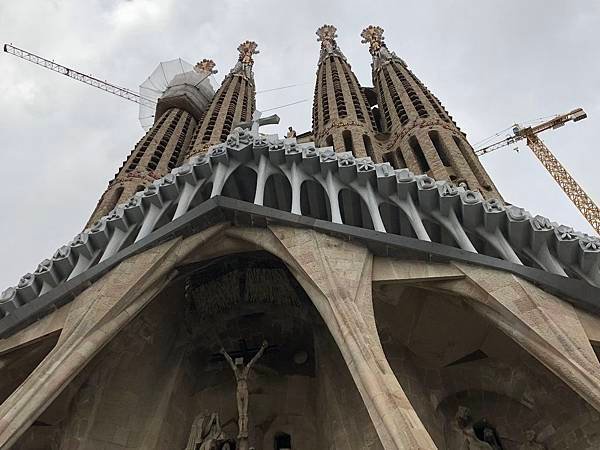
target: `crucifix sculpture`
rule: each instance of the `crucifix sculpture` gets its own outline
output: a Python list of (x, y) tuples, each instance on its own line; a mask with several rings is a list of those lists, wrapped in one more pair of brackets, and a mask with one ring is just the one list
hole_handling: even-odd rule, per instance
[(236, 126), (245, 129), (250, 129), (251, 133), (254, 137), (258, 137), (259, 133), (259, 127), (264, 125), (273, 124), (277, 124), (281, 121), (277, 113), (261, 119), (262, 112), (255, 110), (252, 116), (252, 120), (250, 121), (238, 123)]
[(238, 450), (246, 450), (248, 446), (248, 399), (249, 395), (248, 388), (248, 376), (251, 369), (258, 359), (262, 356), (268, 345), (267, 341), (264, 340), (259, 350), (245, 367), (243, 364), (243, 358), (236, 358), (235, 362), (223, 347), (220, 352), (226, 359), (233, 371), (236, 379), (236, 396), (238, 412)]

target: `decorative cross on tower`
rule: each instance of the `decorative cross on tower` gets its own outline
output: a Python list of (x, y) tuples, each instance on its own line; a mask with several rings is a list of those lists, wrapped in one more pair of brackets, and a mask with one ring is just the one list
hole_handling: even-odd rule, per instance
[(372, 55), (376, 56), (380, 49), (385, 46), (383, 34), (384, 31), (382, 27), (370, 25), (361, 32), (361, 36), (363, 39), (360, 43), (368, 43), (370, 46), (369, 50)]
[(250, 129), (251, 133), (253, 137), (258, 138), (259, 134), (259, 127), (264, 125), (275, 124), (279, 124), (281, 118), (276, 114), (274, 114), (264, 118), (261, 118), (262, 113), (258, 110), (255, 110), (252, 117), (252, 121), (242, 122), (236, 126), (245, 129)]
[(322, 25), (316, 32), (318, 37), (317, 41), (321, 43), (321, 48), (331, 51), (338, 46), (335, 40), (338, 36), (336, 27), (332, 25)]
[(321, 43), (321, 50), (320, 54), (319, 63), (321, 63), (326, 56), (333, 54), (337, 55), (341, 57), (345, 60), (345, 56), (344, 56), (339, 48), (335, 39), (337, 36), (337, 30), (335, 26), (331, 25), (322, 25), (316, 32), (318, 37), (317, 41)]
[(254, 63), (252, 55), (260, 53), (257, 49), (257, 43), (253, 41), (249, 41), (247, 40), (239, 45), (237, 50), (239, 51), (239, 61), (246, 65), (251, 65)]
[(194, 70), (195, 70), (200, 73), (205, 72), (207, 72), (211, 74), (216, 74), (218, 71), (214, 69), (216, 65), (214, 61), (210, 59), (203, 59), (203, 60), (199, 62), (194, 66)]

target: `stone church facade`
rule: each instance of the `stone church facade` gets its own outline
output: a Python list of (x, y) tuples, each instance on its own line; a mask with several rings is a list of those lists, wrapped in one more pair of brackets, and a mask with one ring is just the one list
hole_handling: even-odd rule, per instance
[(0, 295), (0, 448), (25, 450), (154, 449), (208, 450), (441, 449), (600, 449), (600, 317), (600, 240), (505, 203), (467, 140), (438, 99), (385, 43), (382, 28), (369, 26), (361, 35), (373, 58), (372, 87), (362, 87), (336, 41), (336, 28), (328, 24), (316, 31), (321, 48), (317, 66), (312, 131), (283, 138), (261, 132), (260, 126), (278, 121), (277, 116), (263, 117), (256, 110), (253, 68), (257, 45), (249, 40), (238, 46), (239, 59), (215, 93), (201, 83), (214, 69), (214, 62), (205, 59), (183, 78), (174, 80), (158, 103), (155, 124), (132, 150), (101, 198), (85, 230)]

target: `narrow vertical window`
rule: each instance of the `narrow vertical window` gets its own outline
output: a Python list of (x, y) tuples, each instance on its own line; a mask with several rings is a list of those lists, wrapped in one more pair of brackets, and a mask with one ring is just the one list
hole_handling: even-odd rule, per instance
[(409, 140), (409, 144), (416, 158), (419, 165), (420, 171), (423, 173), (427, 173), (430, 169), (428, 162), (418, 141), (416, 137), (412, 136)]
[(344, 143), (345, 151), (348, 151), (353, 152), (353, 143), (351, 133), (349, 130), (343, 130), (342, 135)]
[(363, 141), (366, 152), (368, 156), (372, 156), (373, 152), (373, 150), (371, 140), (369, 136), (365, 135), (363, 135)]
[(440, 136), (439, 132), (434, 130), (429, 132), (429, 136), (442, 162), (445, 167), (451, 167), (451, 164), (447, 149), (443, 141)]

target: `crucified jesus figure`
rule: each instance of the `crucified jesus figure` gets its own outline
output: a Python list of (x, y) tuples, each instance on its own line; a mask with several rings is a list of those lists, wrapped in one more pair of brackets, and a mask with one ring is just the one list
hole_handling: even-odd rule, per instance
[(237, 384), (236, 395), (239, 419), (238, 417), (238, 439), (248, 439), (248, 397), (249, 397), (247, 380), (251, 368), (263, 354), (268, 345), (267, 341), (264, 340), (259, 350), (245, 367), (243, 365), (243, 359), (240, 363), (239, 368), (224, 348), (220, 350), (234, 372)]

